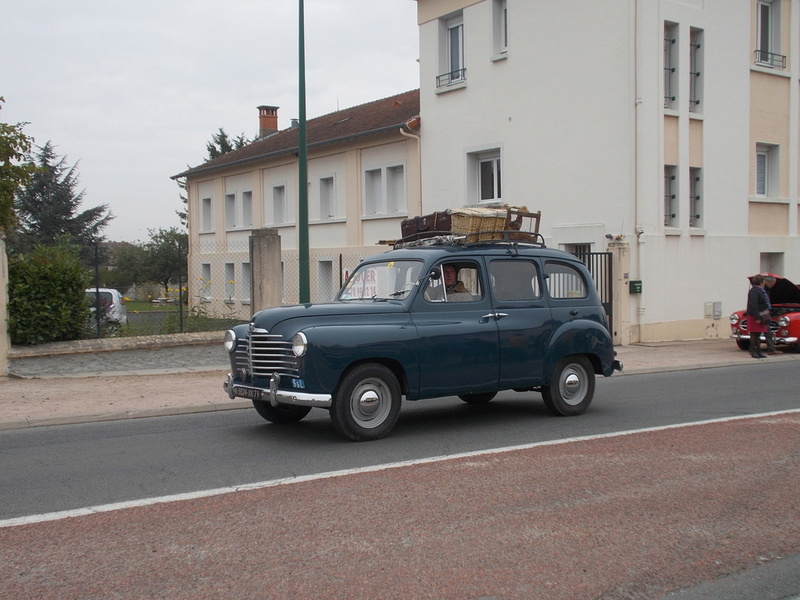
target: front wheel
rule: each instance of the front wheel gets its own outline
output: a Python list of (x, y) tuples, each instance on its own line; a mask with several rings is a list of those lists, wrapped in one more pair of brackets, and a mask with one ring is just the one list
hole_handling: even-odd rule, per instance
[(738, 339), (737, 338), (736, 343), (739, 349), (745, 351), (749, 350), (749, 340)]
[(399, 416), (402, 398), (399, 383), (391, 370), (381, 364), (365, 364), (356, 367), (344, 376), (334, 394), (330, 415), (334, 427), (342, 434), (355, 441), (375, 440), (383, 437), (389, 433), (396, 423)]
[(275, 407), (268, 402), (257, 400), (253, 400), (254, 407), (260, 416), (266, 420), (276, 424), (284, 424), (297, 422), (301, 420), (310, 412), (311, 408), (306, 406), (282, 405)]
[(554, 372), (550, 385), (542, 387), (542, 396), (545, 404), (552, 413), (559, 416), (572, 416), (581, 414), (587, 409), (592, 400), (595, 387), (595, 374), (590, 362), (585, 356), (579, 355), (564, 357), (558, 364)]

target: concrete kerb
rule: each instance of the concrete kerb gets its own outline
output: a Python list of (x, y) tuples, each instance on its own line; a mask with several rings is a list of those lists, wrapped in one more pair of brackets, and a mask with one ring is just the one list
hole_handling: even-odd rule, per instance
[(63, 415), (53, 417), (24, 419), (14, 421), (0, 422), (0, 431), (62, 425), (69, 425), (105, 422), (154, 417), (175, 416), (232, 410), (250, 409), (253, 405), (251, 401), (238, 400), (219, 404), (192, 405), (163, 407), (155, 409), (147, 409), (87, 414)]
[(8, 353), (9, 359), (38, 358), (72, 354), (154, 349), (193, 345), (204, 345), (221, 344), (222, 337), (224, 332), (219, 331), (203, 332), (117, 338), (108, 338), (81, 340), (65, 342), (55, 342), (33, 346), (12, 346)]

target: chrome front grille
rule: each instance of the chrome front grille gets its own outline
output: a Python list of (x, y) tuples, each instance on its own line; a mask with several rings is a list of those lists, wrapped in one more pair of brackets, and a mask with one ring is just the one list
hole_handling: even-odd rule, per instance
[(234, 362), (236, 371), (244, 370), (249, 372), (249, 367), (250, 363), (249, 356), (249, 344), (248, 340), (244, 338), (240, 338), (237, 342), (236, 348), (234, 352)]
[[(739, 328), (742, 333), (747, 333), (749, 330), (749, 319), (752, 317), (748, 317), (740, 321)], [(780, 327), (777, 321), (771, 320), (769, 324), (769, 329), (774, 335)]]
[[(297, 359), (292, 350), (292, 343), (278, 335), (273, 335), (262, 329), (253, 328), (250, 332), (247, 347), (243, 349), (248, 362), (248, 371), (256, 378), (267, 378), (274, 373), (287, 376), (297, 376), (298, 372)], [(237, 347), (237, 363), (238, 365), (240, 347)]]

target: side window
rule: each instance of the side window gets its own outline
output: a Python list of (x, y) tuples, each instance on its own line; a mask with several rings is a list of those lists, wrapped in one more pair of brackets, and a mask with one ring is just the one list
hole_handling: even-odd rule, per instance
[(430, 302), (468, 302), (481, 300), (482, 296), (478, 266), (473, 262), (447, 262), (437, 266), (442, 275), (438, 280), (429, 277), (423, 297)]
[(542, 297), (538, 274), (538, 269), (535, 262), (526, 260), (495, 260), (490, 263), (490, 278), (494, 297), (498, 300), (504, 301), (523, 300), (536, 300)]
[(581, 274), (577, 269), (570, 265), (561, 263), (548, 262), (545, 267), (547, 278), (547, 287), (550, 297), (556, 299), (563, 299), (586, 298), (588, 295), (588, 290), (586, 282)]

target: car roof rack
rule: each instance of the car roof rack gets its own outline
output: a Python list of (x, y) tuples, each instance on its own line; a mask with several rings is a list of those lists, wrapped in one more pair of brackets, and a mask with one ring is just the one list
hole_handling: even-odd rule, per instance
[(434, 246), (453, 246), (458, 245), (471, 247), (481, 245), (518, 245), (535, 246), (541, 248), (547, 248), (543, 236), (539, 233), (514, 230), (499, 230), (497, 231), (484, 231), (458, 234), (448, 231), (432, 231), (416, 233), (397, 240), (382, 241), (381, 244), (392, 245), (395, 249)]

